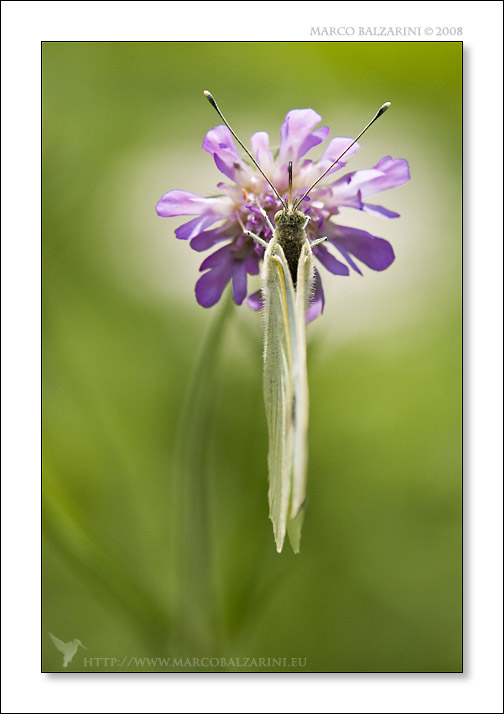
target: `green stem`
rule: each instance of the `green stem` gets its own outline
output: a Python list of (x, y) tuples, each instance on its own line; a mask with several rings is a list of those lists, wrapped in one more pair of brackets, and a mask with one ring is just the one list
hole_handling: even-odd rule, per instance
[(212, 562), (211, 522), (209, 510), (210, 474), (209, 455), (215, 419), (216, 389), (219, 355), (226, 329), (233, 305), (230, 293), (224, 299), (219, 312), (205, 339), (181, 410), (175, 446), (172, 476), (173, 488), (172, 512), (174, 553), (173, 587), (174, 597), (173, 607), (174, 617), (172, 644), (181, 656), (202, 656), (202, 647), (215, 643), (217, 622)]

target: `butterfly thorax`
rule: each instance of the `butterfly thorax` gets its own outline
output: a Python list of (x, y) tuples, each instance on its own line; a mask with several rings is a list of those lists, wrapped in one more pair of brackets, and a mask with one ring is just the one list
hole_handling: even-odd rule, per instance
[(298, 265), (301, 250), (306, 238), (305, 228), (307, 220), (306, 216), (301, 211), (291, 210), (283, 210), (276, 213), (275, 218), (275, 222), (276, 228), (275, 235), (284, 252), (287, 261), (294, 286), (296, 286)]

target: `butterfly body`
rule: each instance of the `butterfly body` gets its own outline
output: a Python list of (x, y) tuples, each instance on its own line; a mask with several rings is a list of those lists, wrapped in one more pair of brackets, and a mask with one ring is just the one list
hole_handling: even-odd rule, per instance
[(302, 247), (307, 240), (305, 228), (309, 219), (301, 211), (293, 210), (283, 210), (276, 213), (275, 218), (275, 223), (276, 227), (275, 234), (276, 241), (282, 248), (288, 263), (292, 280), (295, 288), (297, 281), (297, 271), (299, 259)]

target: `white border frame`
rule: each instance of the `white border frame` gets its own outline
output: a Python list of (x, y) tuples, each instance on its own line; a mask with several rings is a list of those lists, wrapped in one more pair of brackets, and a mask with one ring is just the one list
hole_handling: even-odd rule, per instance
[[(502, 236), (502, 10), (501, 2), (319, 3), (306, 6), (284, 2), (248, 2), (239, 12), (232, 2), (198, 2), (198, 12), (190, 2), (2, 2), (2, 54), (2, 254), (3, 474), (4, 614), (2, 630), (4, 711), (15, 712), (148, 712), (318, 711), (325, 712), (501, 712), (502, 648), (502, 401), (502, 250), (495, 252), (496, 236)], [(465, 620), (464, 675), (364, 675), (329, 674), (281, 675), (171, 675), (128, 674), (40, 675), (39, 633), (40, 551), (39, 477), (40, 461), (40, 41), (44, 40), (309, 40), (309, 26), (358, 26), (364, 23), (368, 26), (462, 26), (465, 58), (465, 219)], [(250, 21), (239, 23), (244, 9)], [(400, 41), (433, 40), (424, 36)], [(267, 10), (268, 23), (259, 21)], [(492, 255), (486, 248), (492, 238)], [(27, 650), (27, 641), (37, 645)]]

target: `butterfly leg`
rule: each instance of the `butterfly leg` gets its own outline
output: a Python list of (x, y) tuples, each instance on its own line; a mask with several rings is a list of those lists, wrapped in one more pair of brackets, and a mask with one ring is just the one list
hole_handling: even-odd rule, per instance
[(263, 207), (258, 204), (258, 207), (269, 228), (270, 229), (272, 234), (274, 233), (275, 229), (268, 215), (264, 209)]
[(266, 248), (269, 246), (268, 242), (264, 240), (260, 237), (252, 232), (246, 230), (244, 232), (247, 237), (252, 238)]
[(310, 245), (312, 248), (318, 245), (327, 240), (327, 236), (325, 237), (319, 238), (313, 241)]
[(305, 230), (307, 226), (311, 219), (311, 217), (309, 216), (304, 217), (306, 218), (305, 222), (303, 226), (303, 230)]
[[(247, 237), (252, 238), (258, 242), (267, 249), (268, 243), (259, 236), (250, 231), (246, 230), (239, 216), (237, 216), (240, 225), (244, 233)], [(269, 223), (269, 219), (267, 216), (264, 211), (265, 216)], [(274, 230), (272, 227), (272, 232)], [(270, 225), (271, 227), (271, 222)]]

